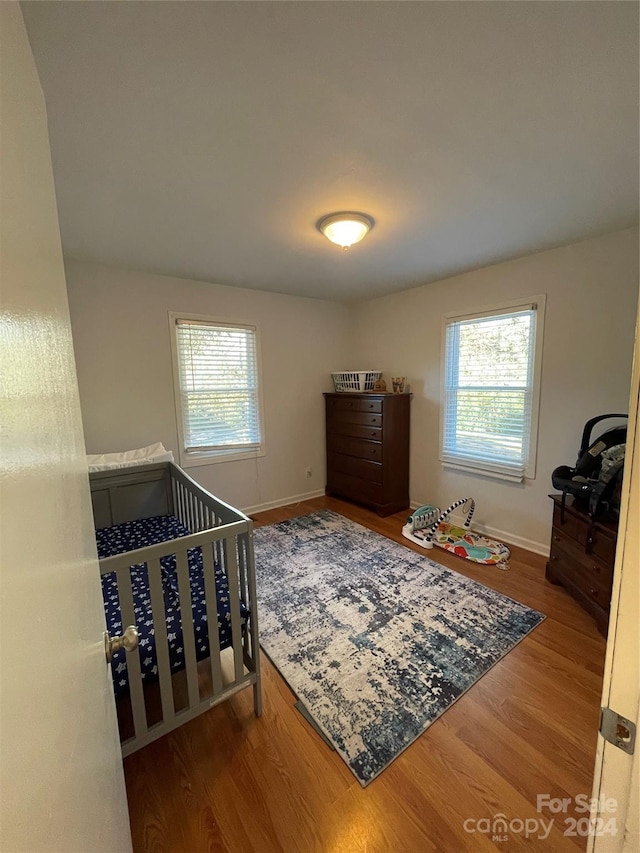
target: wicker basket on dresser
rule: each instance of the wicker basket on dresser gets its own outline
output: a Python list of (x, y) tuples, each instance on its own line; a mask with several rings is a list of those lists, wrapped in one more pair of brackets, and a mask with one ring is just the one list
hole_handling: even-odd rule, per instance
[(616, 516), (604, 516), (596, 520), (591, 518), (587, 512), (569, 498), (563, 507), (562, 495), (550, 495), (554, 503), (553, 522), (550, 556), (546, 569), (546, 578), (552, 583), (561, 584), (595, 618), (599, 632), (607, 634), (617, 538), (618, 522)]
[(327, 476), (326, 494), (344, 498), (369, 507), (384, 516), (409, 508), (409, 472), (410, 394), (340, 392), (324, 394), (326, 407)]

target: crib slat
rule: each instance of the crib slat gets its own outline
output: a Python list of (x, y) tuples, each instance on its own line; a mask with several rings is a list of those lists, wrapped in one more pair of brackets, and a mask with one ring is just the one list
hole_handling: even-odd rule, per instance
[(242, 647), (242, 637), (240, 611), (240, 599), (238, 581), (238, 567), (236, 547), (236, 537), (231, 537), (224, 540), (225, 566), (227, 575), (230, 598), (230, 606), (235, 679), (241, 679), (244, 673)]
[(181, 484), (181, 520), (184, 526), (188, 528), (188, 518), (186, 498), (187, 494), (186, 490), (183, 484)]
[(187, 489), (183, 485), (183, 501), (184, 521), (184, 525), (190, 530), (191, 530), (189, 510), (189, 493)]
[(199, 692), (197, 676), (197, 664), (195, 646), (193, 616), (187, 552), (185, 549), (176, 552), (178, 583), (182, 628), (182, 639), (184, 650), (189, 702), (189, 707), (193, 707), (199, 703)]
[(253, 525), (250, 520), (248, 532), (241, 537), (246, 540), (246, 551), (249, 570), (248, 575), (248, 586), (251, 615), (250, 620), (251, 646), (255, 679), (253, 687), (255, 716), (260, 717), (262, 713), (262, 704), (261, 681), (258, 617), (257, 596), (255, 570), (255, 559)]
[(198, 517), (198, 508), (196, 496), (192, 493), (190, 493), (191, 512), (193, 525), (192, 530), (194, 532), (198, 532), (199, 528)]
[(181, 482), (180, 486), (181, 500), (180, 498), (181, 508), (181, 517), (180, 519), (183, 525), (188, 528), (188, 521), (186, 509), (186, 491), (184, 486)]
[(223, 551), (223, 540), (219, 540), (215, 542), (215, 559), (218, 564), (224, 566)]
[[(141, 673), (140, 654), (144, 649), (139, 648), (131, 652), (127, 652), (127, 668), (129, 681), (130, 695), (135, 734), (136, 739), (146, 734), (148, 728)], [(127, 568), (121, 571), (116, 572), (117, 586), (123, 624), (123, 628), (129, 625), (136, 625), (130, 570)]]
[(242, 601), (248, 606), (247, 587), (247, 572), (246, 568), (247, 560), (247, 544), (245, 535), (240, 535), (238, 539), (239, 569), (240, 573), (240, 593)]
[(176, 485), (176, 510), (175, 514), (179, 521), (183, 524), (182, 499), (182, 485), (179, 481), (175, 481)]
[(178, 489), (179, 485), (177, 480), (172, 476), (171, 479), (172, 503), (172, 513), (174, 517), (179, 518), (178, 497)]
[(156, 654), (158, 669), (161, 699), (163, 722), (166, 723), (174, 719), (175, 713), (168, 645), (166, 618), (163, 593), (161, 564), (159, 559), (148, 560), (148, 568), (155, 641)]
[(213, 692), (214, 697), (221, 693), (223, 688), (220, 655), (217, 602), (215, 580), (215, 574), (212, 544), (202, 546), (205, 594), (207, 605), (207, 619)]
[(250, 652), (251, 659), (255, 658), (255, 632), (253, 627), (257, 620), (257, 609), (255, 593), (251, 585), (254, 569), (253, 571), (252, 533), (239, 534), (238, 541), (242, 556), (243, 565), (245, 569), (244, 586), (245, 603), (251, 613), (250, 620), (250, 626), (251, 630), (245, 632), (245, 646)]

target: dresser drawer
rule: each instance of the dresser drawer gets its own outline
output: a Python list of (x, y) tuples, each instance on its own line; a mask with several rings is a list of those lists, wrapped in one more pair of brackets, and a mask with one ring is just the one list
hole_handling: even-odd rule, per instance
[(565, 550), (556, 543), (553, 544), (550, 555), (550, 564), (555, 575), (566, 580), (600, 606), (606, 609), (609, 608), (612, 587), (610, 579), (589, 567), (575, 560), (572, 554)]
[(583, 546), (586, 545), (588, 524), (586, 519), (581, 518), (577, 518), (567, 511), (564, 514), (564, 522), (562, 519), (563, 514), (561, 508), (555, 504), (553, 515), (553, 527), (562, 531), (565, 535), (579, 543)]
[(327, 493), (337, 495), (367, 504), (377, 505), (383, 503), (383, 489), (382, 485), (366, 480), (335, 471), (328, 472)]
[(559, 530), (554, 528), (552, 532), (551, 547), (552, 555), (561, 551), (578, 567), (585, 577), (590, 578), (592, 582), (611, 588), (613, 580), (613, 564), (601, 560), (595, 555), (584, 550), (578, 543), (566, 536)]
[(327, 414), (327, 430), (329, 433), (334, 432), (345, 434), (345, 428), (355, 424), (359, 426), (381, 428), (383, 414), (352, 411), (348, 411), (338, 411)]
[(334, 452), (346, 454), (352, 456), (377, 462), (382, 462), (382, 444), (378, 441), (372, 441), (360, 438), (351, 437), (337, 434), (332, 434), (327, 437), (327, 448), (329, 452)]
[(615, 561), (616, 543), (616, 539), (605, 532), (597, 528), (591, 528), (587, 533), (586, 549), (589, 554), (598, 558), (608, 563), (613, 567)]
[(592, 522), (587, 516), (581, 517), (576, 517), (569, 511), (565, 511), (563, 523), (561, 507), (555, 506), (553, 520), (554, 534), (557, 530), (579, 544), (587, 553), (613, 565), (615, 559), (616, 543), (616, 536), (601, 526), (597, 522)]
[(342, 399), (338, 398), (332, 398), (328, 400), (327, 408), (328, 412), (342, 412), (349, 411), (382, 413), (382, 406), (383, 404), (381, 399), (372, 399), (349, 397), (348, 396)]
[(327, 459), (328, 471), (346, 474), (373, 482), (378, 483), (382, 483), (382, 465), (379, 463), (339, 453), (335, 453), (329, 452)]
[(328, 429), (327, 440), (336, 438), (340, 436), (349, 436), (357, 438), (367, 439), (380, 442), (382, 441), (382, 429), (369, 427), (364, 425), (347, 423), (345, 424), (340, 424), (339, 428), (330, 429), (328, 424)]

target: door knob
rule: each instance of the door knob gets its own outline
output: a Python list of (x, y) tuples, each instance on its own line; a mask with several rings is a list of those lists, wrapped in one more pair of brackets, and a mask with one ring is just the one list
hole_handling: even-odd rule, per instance
[(122, 636), (111, 637), (108, 631), (104, 633), (105, 653), (107, 662), (110, 662), (114, 653), (123, 647), (128, 652), (132, 651), (138, 647), (138, 632), (135, 626), (131, 625), (126, 628)]

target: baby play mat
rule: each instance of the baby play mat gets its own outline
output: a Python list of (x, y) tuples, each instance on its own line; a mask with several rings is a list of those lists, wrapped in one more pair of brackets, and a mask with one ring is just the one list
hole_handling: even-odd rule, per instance
[(431, 539), (434, 544), (452, 553), (471, 561), (482, 564), (492, 564), (502, 568), (507, 568), (507, 564), (510, 554), (508, 547), (504, 544), (480, 535), (469, 530), (443, 521), (438, 526)]

